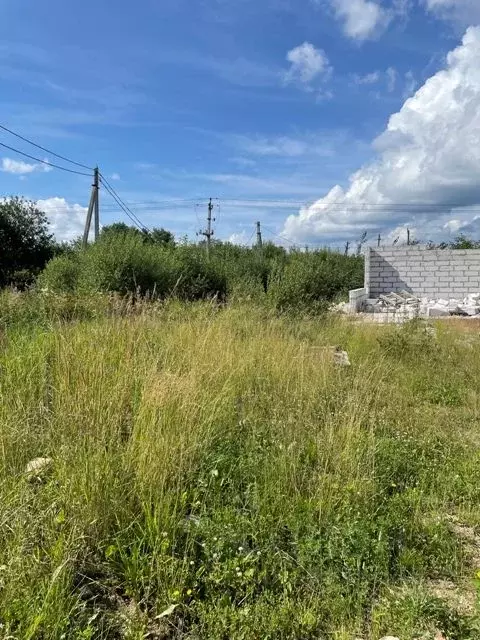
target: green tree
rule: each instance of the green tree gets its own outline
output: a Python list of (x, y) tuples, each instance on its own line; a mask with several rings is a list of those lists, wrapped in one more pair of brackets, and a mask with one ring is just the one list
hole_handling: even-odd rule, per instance
[(0, 286), (6, 286), (13, 285), (21, 287), (30, 284), (54, 254), (56, 245), (53, 240), (53, 235), (49, 233), (47, 215), (37, 207), (36, 203), (19, 197), (10, 197), (0, 203)]
[(463, 234), (461, 234), (455, 238), (454, 242), (451, 243), (451, 248), (456, 249), (475, 249), (479, 247), (479, 242), (472, 239)]
[(175, 239), (173, 234), (169, 231), (163, 228), (153, 228), (153, 230), (147, 234), (149, 240), (154, 244), (173, 246), (175, 246)]
[(135, 227), (126, 224), (122, 222), (116, 222), (109, 225), (103, 226), (100, 234), (102, 238), (109, 237), (113, 237), (114, 235), (125, 234), (130, 234), (138, 237), (142, 236), (142, 231)]

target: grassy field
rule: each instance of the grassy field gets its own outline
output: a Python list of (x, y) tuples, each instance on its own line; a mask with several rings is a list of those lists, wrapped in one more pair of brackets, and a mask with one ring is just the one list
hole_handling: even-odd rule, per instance
[[(432, 640), (439, 631), (450, 640), (479, 640), (478, 620), (480, 493), (480, 340), (477, 326), (441, 324), (435, 330), (415, 323), (402, 328), (355, 325), (345, 320), (280, 317), (253, 307), (171, 304), (61, 323), (20, 316), (24, 321), (5, 322), (0, 345), (0, 637), (20, 640), (185, 638), (214, 640), (291, 639), (377, 640), (385, 635)], [(38, 480), (24, 474), (28, 461), (41, 456), (54, 460)], [(327, 347), (337, 345), (349, 351), (352, 367), (337, 367)]]

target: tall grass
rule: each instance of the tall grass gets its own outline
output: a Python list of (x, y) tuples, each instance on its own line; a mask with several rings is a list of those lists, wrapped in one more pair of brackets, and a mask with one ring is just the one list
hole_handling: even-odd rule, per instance
[[(449, 528), (448, 517), (454, 514), (474, 524), (479, 521), (478, 412), (480, 342), (444, 328), (437, 339), (419, 325), (403, 330), (355, 326), (327, 318), (292, 321), (255, 307), (167, 304), (150, 312), (91, 316), (73, 323), (30, 323), (5, 329), (0, 360), (0, 635), (19, 639), (168, 638), (248, 639), (253, 638), (379, 638), (387, 632), (408, 639), (441, 627), (460, 639), (475, 638), (475, 618), (463, 618), (427, 594), (427, 580), (474, 575), (461, 542)], [(29, 482), (24, 472), (27, 461), (40, 456), (52, 457), (54, 466), (41, 482)], [(339, 369), (331, 360), (331, 344), (348, 349), (353, 367)]]

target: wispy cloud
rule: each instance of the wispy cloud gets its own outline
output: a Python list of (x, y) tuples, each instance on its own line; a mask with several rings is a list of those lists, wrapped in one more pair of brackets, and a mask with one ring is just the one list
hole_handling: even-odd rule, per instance
[(381, 75), (379, 71), (375, 71), (364, 75), (354, 74), (353, 79), (354, 83), (358, 85), (370, 85), (378, 83), (380, 79)]
[(390, 12), (383, 8), (381, 4), (372, 0), (331, 0), (335, 12), (338, 19), (342, 22), (345, 35), (350, 38), (358, 41), (362, 41), (376, 37), (380, 33), (385, 29), (391, 18)]
[(290, 68), (284, 73), (284, 80), (286, 84), (293, 83), (299, 84), (312, 91), (314, 81), (320, 78), (324, 79), (330, 75), (332, 70), (326, 53), (321, 49), (316, 48), (314, 45), (308, 42), (302, 44), (294, 48), (287, 53), (286, 59), (290, 64)]
[(318, 157), (331, 157), (336, 155), (339, 146), (344, 144), (349, 135), (346, 131), (330, 131), (308, 131), (294, 135), (262, 136), (233, 136), (231, 142), (244, 153), (255, 156), (274, 157), (291, 159), (309, 156)]
[(428, 10), (438, 17), (449, 21), (453, 21), (464, 26), (467, 25), (477, 24), (480, 20), (480, 3), (476, 0), (424, 0), (424, 4)]

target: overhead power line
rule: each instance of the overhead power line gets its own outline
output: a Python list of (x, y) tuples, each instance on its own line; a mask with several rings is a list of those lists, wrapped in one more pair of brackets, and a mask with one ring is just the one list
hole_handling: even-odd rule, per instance
[(81, 172), (63, 167), (39, 158), (37, 158), (17, 149), (0, 142), (0, 146), (28, 158), (29, 159), (47, 166), (67, 172), (79, 175), (91, 177), (90, 173)]
[[(356, 202), (345, 203), (341, 202), (334, 202), (326, 204), (326, 209), (364, 211), (371, 210), (376, 213), (386, 213), (400, 211), (416, 213), (442, 211), (466, 207), (473, 212), (480, 211), (480, 205), (466, 205), (462, 203), (392, 203), (388, 204)], [(267, 206), (273, 209), (277, 207), (306, 207), (311, 206), (310, 202), (303, 201), (283, 200), (274, 201), (258, 199), (253, 200), (247, 199), (241, 199), (229, 200), (222, 200), (223, 207), (237, 208), (247, 206), (255, 209), (254, 202), (263, 208)], [(159, 209), (188, 208), (194, 200), (190, 199), (174, 199), (170, 200), (163, 200), (133, 201), (126, 203), (132, 207), (146, 209)]]
[(138, 217), (131, 209), (122, 199), (118, 193), (100, 172), (101, 180), (105, 187), (107, 187), (115, 195), (118, 202), (126, 209), (127, 209), (130, 214), (143, 228), (147, 228)]
[(115, 200), (118, 205), (131, 221), (141, 230), (148, 229), (142, 222), (124, 203), (120, 197), (104, 178), (102, 174), (100, 174), (101, 181), (104, 187), (111, 197)]
[(56, 153), (38, 144), (27, 138), (0, 124), (0, 129), (1, 129), (18, 138), (37, 148), (42, 150), (49, 154), (72, 164), (88, 170), (93, 171), (94, 169), (83, 164)]

